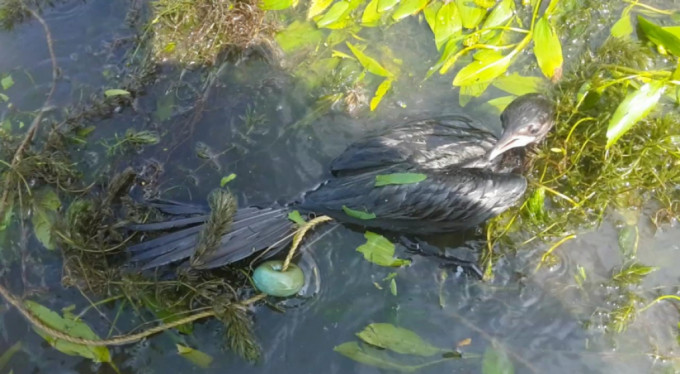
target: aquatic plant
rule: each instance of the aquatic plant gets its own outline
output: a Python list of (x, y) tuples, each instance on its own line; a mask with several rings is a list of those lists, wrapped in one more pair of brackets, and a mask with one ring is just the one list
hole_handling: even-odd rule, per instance
[(264, 13), (254, 2), (247, 0), (224, 1), (204, 0), (189, 2), (181, 0), (162, 0), (153, 2), (153, 18), (148, 27), (153, 34), (152, 45), (155, 54), (159, 60), (171, 59), (186, 64), (214, 64), (222, 53), (227, 53), (231, 47), (238, 52), (244, 49), (260, 45), (267, 46), (272, 28), (264, 19)]

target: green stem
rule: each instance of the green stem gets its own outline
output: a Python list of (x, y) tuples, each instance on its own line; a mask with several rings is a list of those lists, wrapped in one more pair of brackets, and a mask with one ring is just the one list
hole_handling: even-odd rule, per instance
[(665, 15), (671, 15), (675, 12), (668, 10), (662, 10), (646, 4), (640, 3), (636, 0), (637, 1), (628, 0), (624, 0), (624, 2), (632, 4), (632, 5), (640, 7), (648, 10), (653, 12)]
[(639, 310), (639, 313), (643, 312), (648, 309), (655, 304), (663, 300), (668, 299), (672, 299), (680, 302), (680, 296), (674, 295), (663, 295), (658, 297), (647, 305)]

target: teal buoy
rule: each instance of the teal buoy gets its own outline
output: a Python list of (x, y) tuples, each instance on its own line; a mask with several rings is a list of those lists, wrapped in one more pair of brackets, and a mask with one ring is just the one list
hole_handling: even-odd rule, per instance
[(286, 271), (282, 273), (283, 261), (266, 261), (258, 266), (254, 271), (252, 278), (256, 288), (260, 291), (266, 294), (279, 297), (285, 297), (292, 296), (298, 293), (303, 286), (305, 281), (303, 271), (296, 265), (291, 263)]

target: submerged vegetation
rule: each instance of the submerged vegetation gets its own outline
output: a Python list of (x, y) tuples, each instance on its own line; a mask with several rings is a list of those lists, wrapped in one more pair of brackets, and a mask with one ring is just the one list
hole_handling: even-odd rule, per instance
[[(542, 146), (535, 149), (528, 166), (530, 186), (525, 203), (492, 220), (486, 227), (488, 247), (482, 258), (487, 280), (492, 278), (497, 261), (535, 243), (554, 243), (535, 262), (537, 269), (560, 262), (555, 251), (563, 244), (611, 217), (620, 221), (621, 264), (606, 282), (593, 283), (580, 266), (571, 285), (582, 292), (606, 283), (608, 306), (593, 305), (591, 322), (615, 334), (625, 331), (639, 312), (673, 296), (671, 286), (653, 295), (637, 287), (655, 269), (637, 262), (638, 224), (648, 218), (657, 228), (675, 222), (680, 215), (680, 117), (675, 109), (680, 99), (680, 35), (676, 12), (658, 9), (638, 1), (584, 1), (524, 1), (314, 0), (300, 4), (292, 0), (193, 1), (163, 0), (152, 2), (150, 22), (134, 26), (140, 33), (125, 61), (125, 78), (76, 106), (51, 113), (48, 109), (59, 73), (47, 24), (42, 20), (38, 2), (0, 1), (0, 20), (6, 29), (34, 17), (44, 26), (53, 69), (53, 85), (43, 108), (31, 113), (9, 110), (0, 127), (0, 241), (3, 278), (19, 275), (22, 295), (29, 296), (45, 268), (31, 247), (30, 232), (42, 246), (62, 254), (62, 286), (77, 288), (89, 303), (79, 314), (66, 310), (61, 315), (37, 303), (27, 303), (39, 320), (64, 333), (76, 327), (83, 332), (72, 337), (100, 340), (81, 318), (105, 303), (118, 307), (110, 328), (112, 332), (123, 310), (133, 310), (140, 319), (154, 319), (187, 335), (192, 333), (191, 318), (215, 317), (225, 326), (224, 345), (246, 359), (257, 360), (260, 354), (248, 306), (261, 299), (252, 284), (250, 263), (212, 271), (197, 271), (189, 266), (142, 273), (125, 268), (125, 246), (140, 239), (123, 230), (127, 222), (148, 222), (161, 215), (160, 211), (139, 205), (127, 194), (132, 187), (155, 192), (156, 176), (130, 167), (116, 174), (113, 167), (85, 171), (77, 146), (90, 142), (95, 122), (135, 105), (145, 89), (155, 82), (159, 64), (173, 62), (181, 67), (218, 66), (233, 52), (263, 51), (272, 65), (285, 67), (296, 80), (296, 88), (316, 103), (299, 124), (309, 124), (332, 109), (355, 115), (376, 110), (407, 81), (428, 82), (442, 75), (458, 90), (460, 105), (485, 102), (500, 110), (518, 94), (541, 91), (556, 101), (559, 123)], [(452, 350), (435, 347), (411, 331), (394, 325), (373, 323), (357, 335), (363, 343), (349, 342), (336, 346), (336, 351), (357, 361), (382, 368), (409, 371), (452, 359), (482, 359), (485, 367), (511, 365), (501, 344), (491, 339), (483, 355), (464, 353), (464, 341)], [(406, 20), (420, 21), (438, 57), (418, 63), (425, 68), (411, 68), (387, 45), (369, 43), (370, 36)], [(147, 130), (129, 129), (96, 142), (111, 165), (158, 143), (171, 149), (183, 141), (165, 145), (167, 130), (159, 126)], [(201, 253), (217, 246), (237, 206), (233, 195), (223, 192), (211, 196), (212, 217), (190, 265), (196, 265)], [(377, 266), (398, 267), (411, 262), (395, 256), (395, 245), (379, 234), (366, 232), (366, 243), (356, 249)], [(42, 331), (46, 340), (63, 352), (103, 362), (111, 362), (108, 349), (64, 342)], [(235, 130), (244, 141), (267, 124), (266, 117), (249, 106), (242, 119), (244, 131)], [(596, 45), (561, 44), (606, 22), (613, 28)], [(216, 71), (211, 70), (196, 96), (194, 111), (181, 130), (189, 131), (197, 121)], [(14, 84), (11, 73), (0, 75), (0, 103), (12, 103), (7, 90)], [(196, 153), (221, 168), (217, 158), (207, 145), (197, 146)], [(407, 365), (395, 362), (391, 354), (419, 356)], [(173, 336), (183, 355), (193, 352), (181, 336)], [(622, 11), (618, 19), (594, 20), (592, 15)], [(397, 296), (396, 272), (386, 276), (391, 294)], [(369, 213), (346, 208), (349, 215), (367, 220)], [(172, 109), (156, 116), (160, 124), (172, 117)], [(236, 177), (232, 174), (222, 179), (222, 188)], [(306, 222), (298, 215), (291, 218), (303, 228)], [(487, 101), (492, 89), (504, 95)]]

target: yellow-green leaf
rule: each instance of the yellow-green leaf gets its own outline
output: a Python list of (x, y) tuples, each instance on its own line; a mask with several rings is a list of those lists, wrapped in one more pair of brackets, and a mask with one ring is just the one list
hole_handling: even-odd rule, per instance
[(515, 56), (515, 52), (514, 51), (505, 56), (499, 55), (497, 57), (483, 60), (475, 60), (460, 70), (453, 81), (453, 86), (464, 86), (481, 83), (488, 82), (506, 72)]
[(382, 13), (394, 7), (401, 0), (379, 0), (378, 7), (378, 12)]
[(456, 3), (460, 11), (463, 28), (464, 27), (468, 29), (473, 29), (477, 27), (480, 23), (486, 14), (486, 10), (475, 5), (474, 1), (470, 0), (456, 0)]
[(366, 230), (365, 235), (364, 235), (367, 241), (355, 249), (359, 252), (363, 254), (365, 259), (377, 265), (391, 267), (398, 267), (410, 264), (409, 260), (394, 258), (395, 249), (395, 245), (381, 235)]
[(7, 75), (0, 79), (0, 85), (4, 91), (10, 88), (15, 84), (11, 75)]
[(520, 96), (525, 94), (538, 92), (544, 81), (542, 78), (533, 76), (520, 76), (517, 72), (507, 75), (502, 75), (493, 81), (493, 86), (510, 94)]
[(334, 0), (311, 0), (311, 1), (307, 14), (307, 19), (310, 19), (324, 12), (330, 5), (333, 1)]
[(515, 11), (515, 4), (514, 0), (502, 0), (491, 12), (487, 17), (483, 24), (482, 29), (495, 27), (500, 26), (513, 16)]
[(433, 31), (435, 38), (435, 43), (438, 50), (440, 50), (450, 38), (458, 34), (462, 31), (462, 22), (460, 13), (456, 4), (452, 2), (443, 4), (436, 14)]
[(368, 71), (373, 74), (385, 77), (393, 77), (393, 75), (382, 66), (379, 62), (363, 53), (363, 52), (349, 42), (346, 42), (347, 45), (362, 66)]
[(553, 28), (545, 17), (541, 17), (536, 23), (533, 36), (534, 44), (534, 52), (539, 66), (544, 75), (554, 81), (561, 79), (562, 73), (562, 67), (563, 61), (562, 50), (559, 38)]
[(275, 38), (280, 47), (286, 52), (291, 52), (306, 47), (312, 48), (322, 41), (324, 36), (322, 31), (318, 30), (313, 24), (306, 22), (295, 21), (283, 30), (275, 35)]
[(429, 357), (443, 352), (443, 350), (432, 345), (424, 340), (417, 334), (411, 330), (395, 326), (388, 323), (372, 323), (364, 328), (361, 332), (357, 333), (357, 336), (366, 343), (401, 354), (416, 355), (418, 356)]
[(392, 371), (396, 371), (409, 373), (413, 373), (422, 370), (422, 367), (418, 365), (409, 365), (398, 361), (386, 354), (385, 350), (380, 350), (365, 344), (360, 345), (356, 342), (346, 342), (334, 347), (334, 351), (341, 354), (346, 357), (360, 363)]
[(484, 374), (514, 374), (515, 370), (514, 365), (508, 354), (501, 344), (494, 341), (486, 349), (483, 355), (482, 362), (482, 368), (481, 372)]
[(638, 25), (648, 39), (657, 45), (662, 47), (677, 57), (680, 57), (680, 38), (673, 33), (661, 27), (639, 15), (638, 16)]
[(292, 6), (293, 4), (293, 0), (261, 0), (259, 4), (261, 9), (266, 10), (281, 10), (286, 9)]
[[(90, 329), (88, 325), (81, 321), (77, 321), (62, 317), (55, 312), (33, 301), (28, 300), (24, 302), (24, 306), (34, 315), (48, 326), (73, 337), (97, 340), (100, 338)], [(68, 355), (85, 357), (96, 362), (111, 362), (111, 358), (110, 353), (107, 347), (98, 347), (76, 344), (57, 339), (45, 333), (37, 328), (33, 329), (57, 350)]]
[(128, 91), (123, 89), (108, 89), (110, 90), (105, 90), (104, 93), (105, 97), (124, 96), (129, 96), (132, 94)]
[(230, 173), (230, 174), (220, 179), (220, 187), (223, 187), (230, 182), (234, 180), (237, 176), (235, 173)]
[(343, 212), (349, 216), (355, 218), (363, 220), (367, 220), (374, 219), (376, 218), (376, 214), (370, 212), (352, 209), (344, 205), (342, 207)]
[(617, 108), (609, 122), (607, 132), (607, 141), (606, 148), (610, 147), (636, 123), (647, 116), (651, 110), (655, 107), (659, 100), (665, 89), (665, 83), (661, 81), (654, 81), (644, 85), (636, 91), (629, 93), (623, 101)]
[(338, 21), (346, 15), (346, 12), (349, 8), (349, 2), (343, 0), (338, 2), (337, 2), (330, 8), (326, 14), (317, 21), (317, 26), (321, 28), (332, 24)]
[(620, 38), (628, 37), (633, 31), (633, 27), (630, 14), (630, 7), (628, 7), (623, 10), (621, 17), (613, 26), (610, 32), (612, 36)]
[(481, 96), (486, 90), (490, 84), (490, 81), (485, 81), (485, 82), (463, 86), (461, 88), (459, 95), (459, 105), (464, 108), (469, 102), (472, 98)]
[(375, 110), (381, 101), (384, 96), (389, 90), (392, 84), (392, 80), (389, 78), (387, 78), (379, 85), (373, 97), (370, 102), (370, 109), (371, 111)]
[(427, 23), (432, 31), (434, 32), (435, 28), (436, 16), (438, 12), (442, 6), (442, 2), (438, 1), (432, 1), (423, 9), (423, 14)]
[(4, 369), (15, 354), (21, 350), (22, 346), (22, 342), (23, 341), (19, 340), (11, 346), (4, 351), (0, 357), (0, 371), (4, 370)]
[(398, 21), (410, 15), (416, 14), (422, 10), (427, 4), (429, 0), (403, 0), (397, 8), (392, 15), (393, 20)]
[(209, 368), (213, 360), (213, 357), (201, 351), (180, 344), (176, 344), (177, 350), (180, 355), (194, 364), (199, 367), (204, 369)]
[(488, 104), (497, 110), (499, 113), (503, 111), (516, 97), (517, 96), (502, 96), (504, 97), (499, 97), (488, 101), (487, 104)]
[[(460, 42), (454, 39), (450, 39), (446, 44), (446, 45), (439, 60), (433, 69), (429, 70), (432, 72), (436, 69), (436, 66), (442, 66), (439, 70), (439, 74), (446, 74), (455, 64), (461, 55), (460, 50), (461, 47)], [(429, 75), (432, 73), (428, 73), (428, 77)]]
[(368, 26), (376, 26), (382, 15), (378, 11), (378, 6), (379, 0), (371, 0), (364, 10), (361, 21), (363, 25)]
[(302, 226), (306, 224), (306, 222), (301, 215), (298, 210), (294, 210), (288, 214), (288, 219), (296, 223), (297, 225)]
[(680, 38), (680, 26), (668, 26), (666, 27), (662, 27), (662, 29), (674, 35), (679, 38)]
[(375, 180), (374, 186), (379, 187), (381, 186), (392, 185), (415, 184), (425, 180), (428, 177), (424, 174), (420, 173), (393, 173), (391, 174), (386, 174), (376, 175)]
[(33, 196), (33, 210), (31, 220), (35, 236), (47, 249), (51, 250), (55, 249), (56, 244), (53, 232), (53, 228), (56, 221), (57, 210), (62, 206), (58, 196), (52, 189), (46, 188), (36, 191)]

